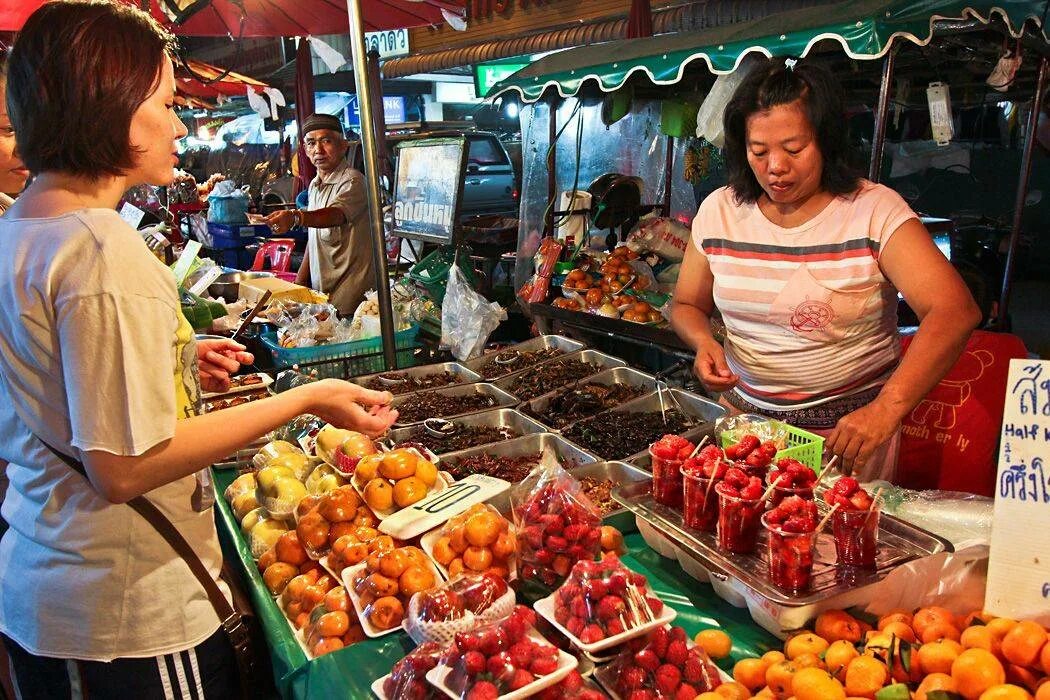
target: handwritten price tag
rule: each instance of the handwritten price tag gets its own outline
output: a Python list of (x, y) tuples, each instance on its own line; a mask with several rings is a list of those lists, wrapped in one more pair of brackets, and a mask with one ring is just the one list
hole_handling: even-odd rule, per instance
[(1050, 529), (1050, 389), (1050, 361), (1015, 359), (1011, 360), (1002, 430), (985, 605), (986, 610), (996, 615), (1018, 619), (1032, 619), (1044, 625), (1050, 624), (1050, 539), (1045, 535)]
[(399, 539), (406, 540), (434, 528), (477, 503), (483, 502), (511, 488), (509, 482), (480, 474), (473, 474), (453, 483), (447, 488), (382, 520), (377, 529)]

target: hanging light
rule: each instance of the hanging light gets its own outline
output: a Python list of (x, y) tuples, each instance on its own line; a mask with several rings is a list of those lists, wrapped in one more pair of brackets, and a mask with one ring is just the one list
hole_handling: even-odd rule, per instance
[(159, 0), (159, 4), (160, 8), (169, 21), (176, 24), (182, 24), (194, 14), (208, 6), (212, 0)]

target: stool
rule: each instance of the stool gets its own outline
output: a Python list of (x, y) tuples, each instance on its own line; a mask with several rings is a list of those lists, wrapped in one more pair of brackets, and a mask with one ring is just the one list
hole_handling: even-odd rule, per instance
[(257, 251), (251, 269), (253, 271), (261, 271), (265, 269), (265, 261), (269, 259), (269, 269), (275, 273), (282, 273), (291, 274), (294, 281), (294, 274), (290, 272), (291, 256), (295, 246), (294, 240), (285, 238), (274, 238), (261, 243)]

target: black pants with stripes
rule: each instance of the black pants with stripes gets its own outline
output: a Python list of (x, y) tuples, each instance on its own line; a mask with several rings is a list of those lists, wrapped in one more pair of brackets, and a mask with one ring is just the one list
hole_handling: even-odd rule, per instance
[(61, 700), (85, 698), (131, 698), (135, 700), (194, 700), (231, 699), (240, 697), (237, 667), (234, 653), (223, 631), (219, 630), (193, 649), (157, 657), (116, 659), (111, 662), (76, 661), (32, 655), (5, 635), (1, 635), (11, 661), (13, 671), (12, 678), (19, 700)]

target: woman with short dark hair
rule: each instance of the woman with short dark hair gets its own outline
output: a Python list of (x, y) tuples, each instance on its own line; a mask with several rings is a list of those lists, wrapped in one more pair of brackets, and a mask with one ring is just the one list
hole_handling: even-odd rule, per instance
[[(389, 409), (390, 393), (367, 391), (343, 381), (325, 380), (214, 414), (199, 415), (201, 388), (219, 388), (251, 355), (232, 341), (196, 342), (181, 309), (174, 278), (114, 210), (122, 194), (133, 185), (169, 185), (177, 159), (175, 143), (187, 133), (173, 110), (175, 85), (169, 36), (146, 13), (120, 2), (60, 0), (43, 4), (25, 23), (10, 54), (8, 102), (20, 152), (35, 179), (0, 221), (0, 458), (9, 460), (10, 487), (2, 511), (11, 528), (0, 541), (0, 626), (20, 698), (68, 697), (74, 690), (86, 696), (235, 698), (238, 675), (232, 649), (201, 583), (161, 536), (125, 502), (143, 495), (173, 523), (217, 581), (222, 557), (213, 518), (213, 490), (207, 467), (300, 414), (313, 413), (332, 423), (376, 435), (390, 427), (397, 414)], [(85, 476), (63, 459), (80, 460)]]
[(15, 142), (14, 131), (7, 113), (5, 94), (6, 90), (6, 73), (7, 51), (4, 46), (0, 44), (0, 215), (13, 203), (12, 197), (20, 192), (24, 186), (29, 174), (19, 156)]
[[(905, 201), (890, 189), (861, 178), (850, 168), (841, 88), (828, 71), (815, 62), (775, 58), (754, 69), (739, 86), (724, 112), (725, 152), (730, 185), (713, 193), (700, 205), (674, 295), (672, 323), (679, 335), (697, 351), (694, 371), (709, 390), (717, 392), (732, 411), (765, 414), (827, 436), (827, 449), (841, 457), (841, 467), (864, 478), (894, 478), (901, 421), (951, 368), (981, 316), (966, 287)], [(896, 319), (898, 289), (922, 320), (907, 356), (902, 361)], [(712, 336), (709, 320), (717, 307), (726, 325), (725, 348)]]

